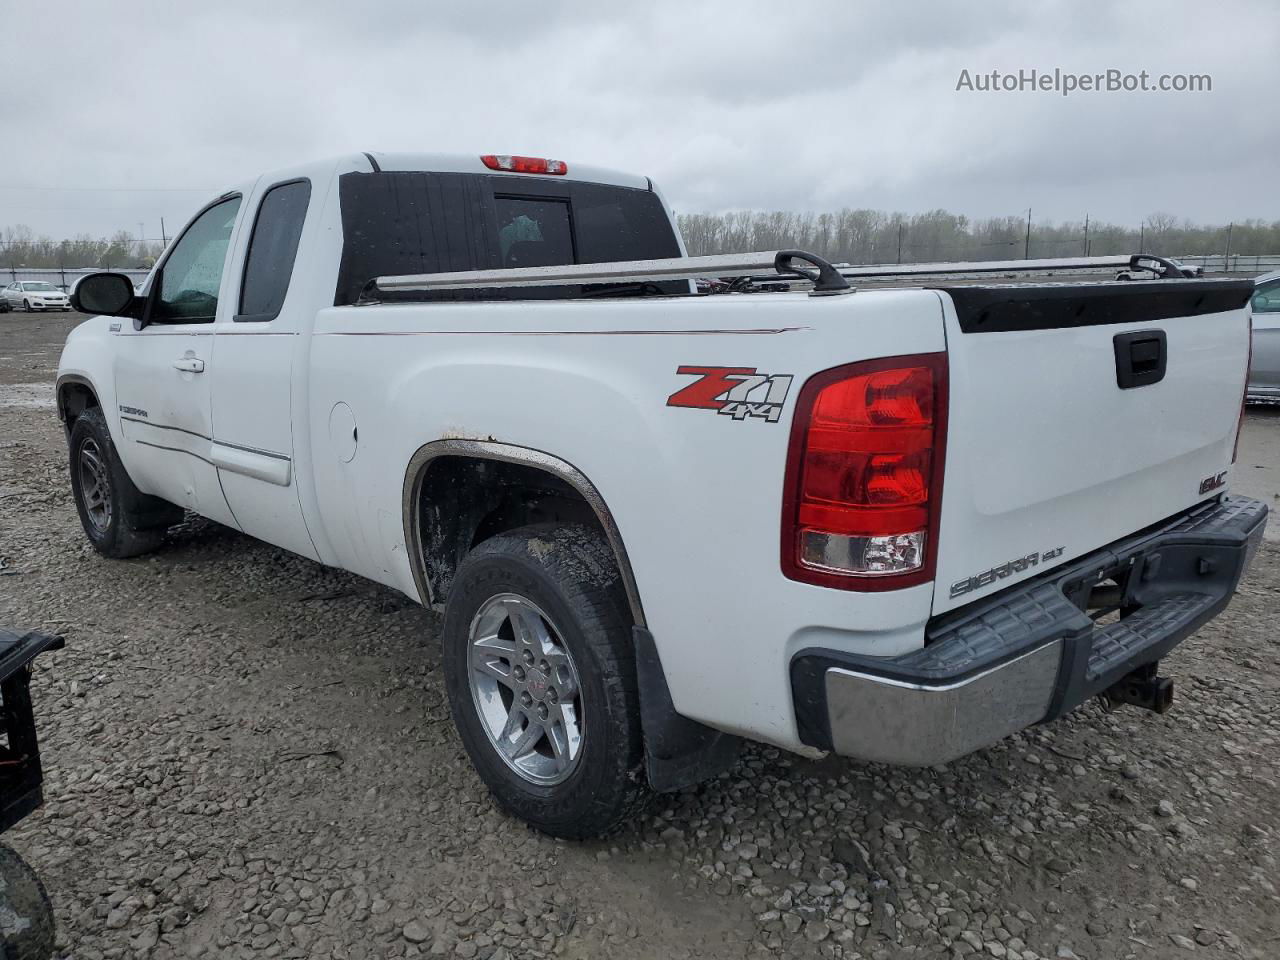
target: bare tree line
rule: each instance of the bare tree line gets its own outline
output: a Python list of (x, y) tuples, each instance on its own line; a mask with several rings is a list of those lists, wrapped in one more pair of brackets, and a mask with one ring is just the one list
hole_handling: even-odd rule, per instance
[(26, 225), (15, 225), (0, 230), (0, 268), (67, 268), (85, 267), (150, 268), (163, 250), (163, 244), (160, 240), (139, 238), (122, 229), (108, 237), (94, 238), (85, 233), (71, 239), (57, 240), (37, 235)]
[(1223, 226), (1201, 225), (1164, 213), (1151, 214), (1137, 227), (1086, 221), (1049, 222), (1031, 221), (1029, 237), (1026, 214), (973, 220), (941, 209), (915, 215), (849, 208), (833, 212), (744, 211), (719, 214), (701, 213), (679, 215), (679, 225), (691, 256), (795, 248), (811, 251), (835, 262), (862, 264), (926, 262), (940, 260), (990, 260), (1087, 255), (1099, 256), (1144, 252), (1175, 256), (1220, 255), (1226, 252), (1259, 253), (1280, 252), (1280, 221), (1250, 220)]
[[(1280, 221), (1253, 219), (1224, 226), (1195, 224), (1166, 213), (1151, 214), (1137, 228), (1102, 222), (1032, 222), (1028, 239), (1026, 216), (1008, 216), (973, 220), (941, 209), (915, 215), (849, 208), (833, 212), (748, 211), (682, 214), (677, 219), (691, 256), (791, 248), (806, 249), (833, 261), (865, 264), (949, 260), (988, 260), (1085, 255), (1110, 255), (1145, 251), (1177, 256), (1280, 252)], [(113, 267), (149, 268), (164, 250), (161, 240), (137, 237), (124, 230), (97, 239), (85, 233), (63, 241), (37, 235), (25, 224), (0, 229), (0, 268)]]

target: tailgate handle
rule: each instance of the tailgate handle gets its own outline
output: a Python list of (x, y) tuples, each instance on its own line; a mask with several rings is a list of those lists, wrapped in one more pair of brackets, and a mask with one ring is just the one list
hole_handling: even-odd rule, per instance
[(1156, 329), (1116, 335), (1113, 339), (1115, 358), (1117, 383), (1120, 389), (1129, 389), (1157, 383), (1165, 377), (1167, 359), (1167, 343), (1165, 331)]

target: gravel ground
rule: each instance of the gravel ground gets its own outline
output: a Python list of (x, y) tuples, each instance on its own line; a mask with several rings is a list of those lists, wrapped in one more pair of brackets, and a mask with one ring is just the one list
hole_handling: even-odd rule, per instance
[[(1166, 716), (1088, 704), (1071, 717), (940, 769), (906, 770), (840, 760), (809, 761), (766, 748), (749, 748), (733, 772), (697, 789), (659, 799), (642, 819), (608, 841), (573, 845), (544, 838), (498, 812), (468, 764), (448, 718), (434, 616), (394, 593), (198, 520), (176, 529), (158, 554), (121, 563), (100, 559), (84, 542), (67, 489), (64, 442), (50, 398), (59, 346), (77, 317), (0, 315), (0, 624), (64, 633), (68, 648), (39, 658), (33, 689), (46, 763), (46, 806), (5, 837), (41, 872), (56, 905), (62, 957), (309, 957), (844, 957), (1149, 958), (1194, 952), (1269, 959), (1280, 953), (1280, 668), (1276, 631), (1280, 546), (1267, 542), (1229, 611), (1181, 647), (1165, 666), (1178, 685), (1177, 706)], [(1256, 440), (1280, 430), (1280, 416), (1251, 414), (1241, 452), (1253, 492), (1280, 493), (1280, 464), (1250, 461)]]

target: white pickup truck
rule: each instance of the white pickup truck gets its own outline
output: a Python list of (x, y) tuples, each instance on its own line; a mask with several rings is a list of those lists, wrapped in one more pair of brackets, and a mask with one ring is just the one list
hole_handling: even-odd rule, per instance
[[(812, 256), (688, 258), (663, 198), (645, 177), (533, 158), (361, 154), (267, 175), (215, 198), (183, 229), (139, 292), (120, 274), (90, 275), (72, 292), (76, 308), (94, 315), (67, 338), (56, 387), (69, 442), (72, 486), (86, 536), (103, 555), (126, 558), (156, 546), (185, 509), (325, 564), (356, 572), (443, 612), (443, 673), (460, 736), (479, 773), (506, 809), (553, 835), (587, 837), (619, 823), (651, 789), (672, 790), (725, 770), (744, 737), (794, 750), (909, 764), (943, 763), (1069, 711), (1094, 694), (1163, 710), (1172, 694), (1155, 663), (1226, 604), (1261, 538), (1266, 506), (1226, 495), (1244, 395), (1250, 336), (1250, 281), (1168, 278), (1137, 282), (978, 284), (947, 280), (954, 268), (899, 268), (916, 287), (857, 290), (849, 283), (876, 270), (836, 270)], [(792, 292), (740, 294), (752, 281), (714, 284), (727, 292), (696, 296), (690, 277), (788, 277)]]

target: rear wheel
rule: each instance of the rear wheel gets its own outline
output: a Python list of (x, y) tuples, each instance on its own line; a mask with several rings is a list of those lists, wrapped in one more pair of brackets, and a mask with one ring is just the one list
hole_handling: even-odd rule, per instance
[(530, 526), (491, 538), (474, 548), (461, 565), (452, 586), (444, 627), (444, 667), (453, 716), (471, 761), (502, 807), (544, 832), (566, 838), (585, 838), (608, 832), (638, 809), (647, 793), (630, 623), (613, 554), (599, 533), (582, 526)]
[(166, 527), (181, 520), (182, 512), (167, 502), (141, 493), (132, 482), (119, 459), (100, 408), (92, 407), (83, 411), (73, 424), (70, 440), (70, 465), (72, 492), (84, 531), (97, 552), (113, 558), (126, 558), (148, 552), (158, 546)]

